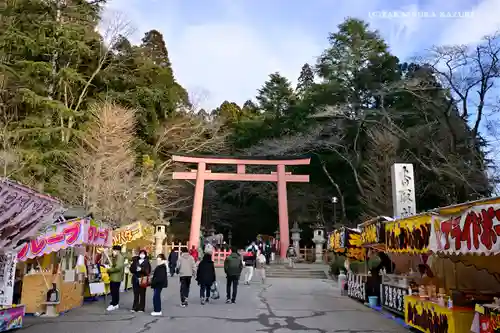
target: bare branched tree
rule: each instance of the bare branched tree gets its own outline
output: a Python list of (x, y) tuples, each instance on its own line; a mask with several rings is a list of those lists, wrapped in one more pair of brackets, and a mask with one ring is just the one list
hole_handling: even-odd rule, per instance
[(422, 59), (424, 63), (429, 64), (443, 86), (450, 89), (460, 111), (460, 117), (465, 120), (472, 122), (472, 136), (475, 137), (479, 132), (482, 120), (484, 120), (485, 113), (498, 110), (497, 100), (494, 98), (495, 90), (494, 88), (500, 76), (500, 33), (495, 34), (484, 37), (482, 43), (476, 46), (454, 46), (434, 47), (429, 55), (426, 59)]
[(392, 216), (392, 197), (391, 166), (398, 160), (399, 138), (393, 134), (383, 129), (375, 127), (368, 130), (367, 133), (368, 143), (366, 149), (366, 153), (362, 172), (361, 173), (361, 182), (364, 188), (364, 193), (359, 197), (364, 208), (362, 220), (367, 220), (374, 217), (383, 215), (388, 216)]
[(72, 199), (72, 203), (83, 206), (86, 210), (92, 212), (95, 216), (115, 225), (126, 224), (134, 221), (137, 207), (134, 182), (135, 178), (135, 165), (136, 157), (133, 147), (135, 120), (135, 115), (133, 110), (123, 108), (109, 103), (99, 105), (95, 104), (89, 109), (90, 121), (81, 135), (78, 147), (70, 153), (67, 163), (68, 169), (68, 179), (73, 191), (69, 191), (68, 199)]

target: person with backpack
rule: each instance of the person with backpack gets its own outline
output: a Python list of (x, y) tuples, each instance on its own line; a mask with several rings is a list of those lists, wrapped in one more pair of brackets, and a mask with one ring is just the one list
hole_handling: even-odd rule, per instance
[(293, 245), (290, 245), (288, 249), (287, 250), (287, 256), (290, 268), (294, 268), (295, 266), (295, 262), (297, 255), (295, 248)]
[(243, 262), (237, 248), (233, 247), (232, 252), (225, 260), (224, 265), (224, 270), (226, 274), (226, 303), (235, 303), (237, 294), (237, 290), (239, 281), (243, 267)]
[(212, 285), (216, 282), (216, 276), (214, 263), (212, 259), (212, 255), (209, 253), (205, 253), (201, 261), (198, 266), (197, 272), (196, 279), (200, 288), (200, 300), (202, 305), (209, 302), (210, 298), (210, 293)]
[(150, 314), (153, 316), (162, 316), (161, 303), (161, 295), (162, 289), (168, 287), (168, 270), (166, 264), (166, 258), (164, 254), (160, 253), (157, 257), (157, 265), (154, 271), (153, 276), (151, 282), (151, 287), (153, 290), (153, 312)]
[(256, 250), (255, 252), (253, 248), (251, 250), (245, 253), (243, 259), (245, 266), (245, 282), (244, 280), (245, 285), (249, 285), (254, 273), (254, 271), (256, 264)]

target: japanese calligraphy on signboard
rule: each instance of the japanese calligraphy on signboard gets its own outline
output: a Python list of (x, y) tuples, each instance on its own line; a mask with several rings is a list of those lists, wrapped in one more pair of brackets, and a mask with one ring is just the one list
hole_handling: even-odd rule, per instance
[(397, 163), (392, 165), (391, 172), (393, 204), (393, 213), (395, 218), (402, 218), (414, 215), (416, 214), (415, 189), (414, 178), (414, 170), (412, 164)]
[(350, 228), (342, 227), (342, 228), (333, 232), (330, 237), (330, 244), (332, 244), (332, 251), (342, 254), (351, 259), (358, 260), (363, 260), (365, 256), (366, 250), (361, 247), (361, 236), (359, 232)]
[(454, 317), (452, 313), (452, 310), (445, 307), (440, 306), (435, 303), (421, 300), (417, 297), (411, 296), (407, 296), (404, 298), (405, 306), (405, 322), (410, 326), (424, 332), (442, 332), (455, 333), (455, 326)]
[(17, 260), (17, 256), (12, 253), (9, 253), (0, 255), (0, 306), (10, 306), (12, 305), (15, 274), (15, 269)]
[(426, 214), (422, 215), (419, 215), (393, 222), (389, 222), (385, 224), (386, 238), (386, 248), (388, 252), (407, 253), (427, 253), (429, 250), (429, 240), (431, 232), (431, 214)]
[(440, 252), (449, 254), (460, 253), (495, 254), (500, 253), (500, 204), (489, 204), (485, 205), (478, 205), (470, 208), (455, 216), (447, 217), (438, 216), (433, 219), (430, 238), (429, 249), (435, 252)]
[(368, 245), (385, 244), (385, 227), (384, 222), (387, 219), (383, 218), (383, 220), (377, 218), (371, 222), (367, 222), (360, 225), (359, 227), (361, 231), (361, 241), (362, 245), (366, 246)]

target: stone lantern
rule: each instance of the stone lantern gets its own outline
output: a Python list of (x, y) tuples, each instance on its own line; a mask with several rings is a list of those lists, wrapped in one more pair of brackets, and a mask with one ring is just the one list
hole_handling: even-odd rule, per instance
[(313, 242), (314, 242), (316, 246), (315, 251), (315, 262), (318, 263), (323, 263), (323, 245), (326, 241), (324, 233), (324, 226), (320, 224), (317, 224), (314, 228), (314, 233)]
[(300, 252), (300, 241), (301, 239), (300, 234), (302, 230), (299, 227), (298, 223), (296, 222), (295, 221), (291, 230), (291, 239), (293, 243), (293, 247), (294, 247), (297, 254), (301, 253)]
[(163, 216), (161, 213), (159, 221), (154, 225), (155, 231), (154, 235), (155, 243), (155, 256), (158, 256), (159, 254), (164, 252), (164, 248), (163, 243), (164, 243), (166, 238), (167, 238), (167, 228), (170, 223), (169, 221), (164, 221)]

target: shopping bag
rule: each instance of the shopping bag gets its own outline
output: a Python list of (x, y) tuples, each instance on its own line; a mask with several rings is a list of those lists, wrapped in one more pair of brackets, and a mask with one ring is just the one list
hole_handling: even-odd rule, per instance
[(218, 282), (216, 281), (212, 284), (211, 289), (211, 298), (214, 299), (219, 299), (220, 297), (220, 295), (218, 289)]

